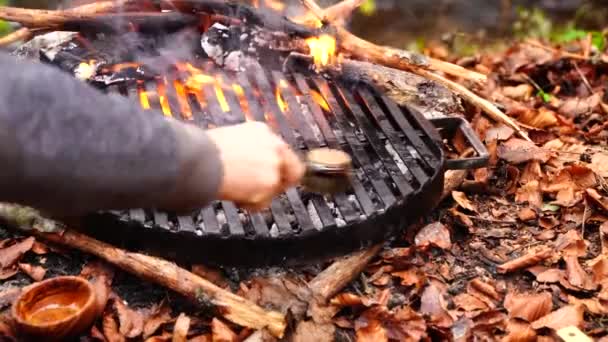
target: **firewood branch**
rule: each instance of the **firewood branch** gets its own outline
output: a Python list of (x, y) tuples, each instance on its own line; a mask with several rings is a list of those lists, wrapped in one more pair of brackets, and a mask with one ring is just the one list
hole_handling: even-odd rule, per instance
[(79, 250), (96, 256), (124, 270), (137, 276), (166, 287), (190, 299), (194, 302), (204, 304), (210, 303), (216, 306), (221, 315), (232, 322), (245, 327), (259, 330), (266, 329), (275, 336), (281, 338), (284, 334), (286, 327), (285, 317), (281, 313), (273, 311), (266, 311), (252, 302), (219, 287), (207, 280), (184, 269), (171, 262), (158, 258), (138, 253), (128, 252), (92, 238), (78, 232), (67, 229), (60, 223), (43, 217), (36, 211), (29, 208), (11, 204), (0, 204), (0, 219), (22, 232), (61, 245)]

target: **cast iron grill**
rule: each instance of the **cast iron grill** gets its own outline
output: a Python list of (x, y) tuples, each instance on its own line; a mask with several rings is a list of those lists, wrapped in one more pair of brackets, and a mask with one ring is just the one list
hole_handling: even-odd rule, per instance
[[(438, 130), (418, 112), (400, 107), (370, 85), (346, 83), (297, 73), (288, 74), (260, 69), (234, 74), (206, 65), (200, 68), (217, 81), (203, 84), (199, 91), (184, 87), (179, 72), (173, 78), (163, 77), (155, 80), (109, 86), (109, 91), (123, 94), (143, 105), (203, 127), (223, 126), (253, 120), (267, 122), (298, 152), (325, 146), (342, 150), (352, 155), (354, 175), (351, 190), (329, 197), (293, 188), (273, 200), (269, 212), (247, 213), (231, 202), (219, 201), (190, 215), (179, 215), (151, 209), (137, 209), (121, 212), (95, 213), (84, 225), (89, 233), (96, 237), (127, 248), (187, 261), (228, 265), (251, 266), (306, 262), (349, 252), (393, 237), (436, 205), (443, 187), (443, 174), (446, 164)], [(482, 165), (486, 157), (479, 141), (473, 140), (478, 156), (469, 167)]]

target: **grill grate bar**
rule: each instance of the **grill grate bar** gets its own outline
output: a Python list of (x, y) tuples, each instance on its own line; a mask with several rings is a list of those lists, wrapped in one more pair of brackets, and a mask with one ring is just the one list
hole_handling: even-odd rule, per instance
[[(303, 76), (299, 75), (295, 75), (295, 81), (301, 93), (304, 94), (304, 98), (323, 137), (325, 139), (326, 145), (332, 148), (339, 149), (340, 145), (337, 138), (326, 119), (324, 114), (318, 104), (312, 99), (311, 90)], [(348, 199), (345, 194), (340, 193), (333, 196), (335, 201), (338, 206), (340, 212), (347, 223), (359, 220), (360, 216), (354, 208), (352, 203)], [(372, 207), (371, 200), (363, 188), (358, 178), (353, 177), (352, 182), (352, 187), (358, 197), (359, 202), (363, 208), (366, 215), (370, 215), (366, 209)]]
[(404, 115), (403, 111), (392, 101), (388, 100), (385, 96), (381, 96), (382, 102), (381, 102), (388, 110), (388, 111), (399, 127), (404, 133), (406, 137), (409, 141), (409, 145), (413, 147), (420, 155), (427, 166), (428, 170), (431, 171), (440, 166), (437, 156), (437, 151), (432, 151), (431, 148), (432, 142), (425, 143), (421, 138), (417, 131), (412, 126), (408, 119), (409, 116), (413, 117), (421, 126), (425, 136), (429, 137), (433, 136), (433, 128), (430, 122), (421, 116), (421, 114), (415, 111), (409, 111), (409, 115)]
[[(277, 103), (273, 95), (274, 93), (270, 84), (266, 78), (265, 74), (262, 70), (258, 70), (254, 76), (261, 95), (265, 100), (266, 107), (277, 123), (278, 127), (280, 133), (291, 146), (296, 146), (296, 139), (294, 134)], [(286, 195), (290, 205), (302, 230), (310, 230), (315, 229), (307, 209), (295, 188), (291, 188), (286, 191)]]
[[(379, 199), (386, 204), (394, 199), (390, 189), (386, 183), (381, 180), (381, 176), (375, 168), (369, 156), (365, 150), (365, 146), (358, 139), (354, 130), (346, 119), (343, 111), (337, 100), (331, 92), (330, 85), (324, 80), (316, 80), (314, 83), (328, 104), (331, 110), (334, 114), (332, 117), (335, 121), (343, 133), (345, 139), (352, 152), (354, 162), (357, 162), (363, 172), (361, 176), (366, 178), (379, 195)], [(371, 207), (367, 209), (373, 212), (376, 211), (376, 204), (370, 203)], [(364, 193), (367, 190), (363, 189)]]
[[(237, 77), (238, 81), (242, 88), (247, 102), (250, 115), (252, 115), (255, 121), (264, 122), (266, 121), (264, 115), (263, 109), (260, 107), (259, 102), (252, 92), (252, 86), (246, 74), (247, 73), (239, 73)], [(270, 210), (274, 218), (274, 222), (277, 226), (280, 233), (287, 233), (291, 230), (291, 226), (285, 210), (277, 198), (274, 198), (271, 203)]]
[[(360, 106), (356, 105), (358, 103), (350, 92), (338, 88), (340, 94), (344, 101), (345, 108), (349, 108), (358, 124), (362, 129), (372, 147), (380, 159), (383, 165), (386, 169), (391, 178), (403, 196), (407, 196), (413, 191), (412, 187), (404, 177), (392, 156), (388, 152), (384, 143), (378, 133), (378, 130), (376, 129), (362, 110)], [(374, 111), (374, 115), (382, 121), (383, 117), (379, 108), (370, 108), (370, 111)], [(385, 119), (383, 123), (387, 123)]]
[[(293, 112), (294, 108), (298, 108), (298, 104), (292, 92), (292, 89), (287, 82), (284, 76), (277, 72), (273, 72), (274, 83), (279, 85), (283, 83), (288, 86), (279, 87), (281, 94), (287, 103), (286, 115), (302, 133), (306, 147), (309, 149), (319, 148), (321, 144), (315, 136), (312, 130), (302, 115)], [(312, 202), (318, 214), (321, 221), (324, 226), (331, 226), (336, 224), (335, 220), (330, 209), (322, 196), (318, 194), (310, 194)]]
[[(231, 112), (239, 124), (247, 120), (242, 108), (240, 102), (237, 98), (236, 94), (229, 90), (223, 92), (230, 108)], [(268, 235), (269, 230), (267, 225), (264, 219), (260, 213), (250, 213), (251, 222), (254, 228), (255, 233), (259, 234)], [(229, 83), (233, 83), (234, 79), (228, 75), (223, 72), (218, 76), (221, 84), (228, 84), (224, 82), (226, 79), (229, 80)]]
[[(203, 96), (206, 99), (210, 117), (212, 121), (216, 126), (220, 126), (224, 125), (224, 113), (217, 98), (214, 93), (215, 91), (213, 85), (208, 84), (204, 85), (202, 90)], [(221, 205), (224, 211), (229, 228), (231, 232), (237, 235), (244, 235), (245, 233), (244, 228), (240, 220), (238, 210), (232, 202), (226, 201), (221, 201)]]

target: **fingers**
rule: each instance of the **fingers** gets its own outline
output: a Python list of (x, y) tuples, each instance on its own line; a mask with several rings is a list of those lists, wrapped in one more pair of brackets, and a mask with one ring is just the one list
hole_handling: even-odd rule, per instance
[(282, 182), (283, 182), (282, 186), (286, 188), (297, 185), (300, 181), (304, 175), (305, 171), (305, 165), (301, 160), (286, 143), (280, 149), (281, 160), (282, 160), (280, 169)]

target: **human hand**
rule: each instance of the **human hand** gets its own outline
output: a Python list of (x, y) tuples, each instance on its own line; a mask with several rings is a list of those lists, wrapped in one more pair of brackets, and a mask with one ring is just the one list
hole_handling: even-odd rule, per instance
[(223, 168), (223, 177), (219, 192), (220, 199), (232, 201), (249, 210), (260, 210), (268, 207), (273, 197), (279, 194), (289, 187), (299, 183), (305, 172), (305, 165), (284, 141), (265, 124), (260, 122), (251, 122), (233, 126), (223, 127), (207, 130), (208, 134), (219, 150)]

